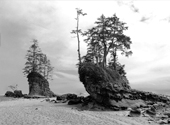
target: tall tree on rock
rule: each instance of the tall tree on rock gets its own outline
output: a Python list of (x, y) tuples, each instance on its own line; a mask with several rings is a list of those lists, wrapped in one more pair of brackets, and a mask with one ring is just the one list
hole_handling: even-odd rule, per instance
[(78, 43), (78, 51), (77, 49), (78, 53), (78, 56), (79, 64), (81, 64), (81, 60), (80, 47), (80, 39), (79, 34), (83, 33), (82, 32), (80, 28), (79, 30), (79, 22), (80, 18), (79, 17), (80, 15), (84, 16), (88, 14), (82, 12), (82, 9), (76, 8), (77, 13), (77, 17), (75, 18), (77, 22), (77, 25), (75, 30), (71, 30), (73, 31), (70, 33), (75, 34), (76, 34)]
[(111, 56), (111, 60), (113, 64), (114, 69), (116, 69), (117, 57), (117, 51), (121, 51), (121, 54), (128, 56), (132, 54), (132, 51), (130, 51), (130, 44), (132, 43), (130, 37), (129, 37), (122, 33), (129, 28), (125, 26), (126, 23), (119, 21), (119, 19), (115, 14), (111, 17), (106, 18), (103, 14), (102, 16), (97, 19), (96, 23), (95, 21), (96, 26), (86, 31), (86, 32), (82, 34), (88, 38), (84, 39), (88, 46), (88, 50), (90, 50), (91, 51), (87, 51), (87, 55), (89, 55), (94, 56), (91, 58), (95, 58), (95, 63), (101, 62), (103, 67), (106, 67), (107, 65), (107, 57), (109, 53)]
[(32, 44), (27, 52), (26, 57), (27, 60), (25, 64), (25, 68), (23, 69), (24, 71), (23, 70), (24, 75), (27, 75), (32, 72), (36, 72), (40, 74), (46, 78), (47, 80), (52, 79), (52, 72), (54, 68), (55, 67), (52, 67), (49, 59), (46, 58), (48, 57), (44, 54), (42, 52), (39, 46), (38, 47), (38, 42), (37, 40), (33, 40), (33, 44)]
[(32, 72), (40, 72), (40, 66), (41, 66), (39, 62), (40, 60), (40, 58), (42, 54), (41, 50), (38, 45), (38, 41), (34, 39), (32, 42), (34, 43), (32, 44), (27, 52), (26, 56), (27, 62), (25, 64), (25, 68), (23, 70), (25, 71), (23, 72), (26, 76), (27, 75)]

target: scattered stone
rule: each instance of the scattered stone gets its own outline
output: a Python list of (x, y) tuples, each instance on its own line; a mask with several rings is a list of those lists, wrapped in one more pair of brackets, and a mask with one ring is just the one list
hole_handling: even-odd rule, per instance
[(56, 96), (56, 100), (66, 100), (77, 99), (77, 95), (76, 94), (72, 94), (68, 93), (70, 94), (65, 94), (58, 96), (60, 95)]
[(158, 115), (157, 118), (159, 118), (163, 120), (163, 119), (167, 119), (169, 117), (166, 115), (160, 114), (162, 115)]
[(127, 116), (132, 117), (137, 117), (141, 116), (141, 111), (138, 109), (132, 109), (129, 113), (129, 115)]
[(156, 115), (156, 111), (154, 107), (150, 107), (152, 108), (146, 110), (146, 112), (149, 116), (154, 117)]
[(168, 124), (168, 120), (159, 120), (158, 123), (161, 124)]
[(50, 102), (50, 99), (48, 98), (46, 99), (45, 100), (45, 101)]

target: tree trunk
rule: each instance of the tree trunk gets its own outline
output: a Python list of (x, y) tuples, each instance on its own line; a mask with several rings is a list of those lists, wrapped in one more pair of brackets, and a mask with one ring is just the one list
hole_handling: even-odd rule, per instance
[(116, 58), (117, 54), (116, 53), (116, 49), (113, 55), (113, 59), (114, 61), (113, 65), (114, 63), (114, 70), (116, 70)]
[(35, 57), (36, 59), (35, 55), (36, 56), (35, 52), (35, 48), (33, 48), (33, 67), (32, 72), (35, 72)]
[(79, 15), (77, 11), (77, 33), (78, 47), (78, 51), (77, 49), (78, 53), (79, 64), (81, 64), (81, 60), (80, 49), (80, 44), (79, 33), (78, 29), (79, 31)]
[(107, 47), (105, 41), (104, 43), (104, 50), (103, 63), (103, 67), (106, 67), (107, 62), (106, 57), (107, 59)]

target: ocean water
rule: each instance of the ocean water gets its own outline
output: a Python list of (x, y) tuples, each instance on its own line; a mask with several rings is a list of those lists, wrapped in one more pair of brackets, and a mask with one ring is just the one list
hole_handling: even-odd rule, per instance
[(16, 100), (15, 98), (10, 97), (0, 96), (0, 102), (3, 101)]

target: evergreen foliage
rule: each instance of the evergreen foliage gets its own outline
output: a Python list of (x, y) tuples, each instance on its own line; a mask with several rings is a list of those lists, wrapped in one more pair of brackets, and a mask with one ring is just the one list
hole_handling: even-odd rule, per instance
[(132, 55), (132, 51), (130, 51), (130, 44), (132, 43), (130, 37), (129, 37), (122, 33), (129, 28), (127, 27), (126, 27), (124, 22), (120, 21), (118, 17), (115, 14), (111, 17), (106, 17), (103, 15), (97, 19), (96, 23), (95, 21), (96, 26), (95, 26), (83, 33), (84, 36), (86, 36), (85, 42), (86, 42), (88, 47), (86, 55), (82, 57), (84, 63), (85, 62), (92, 62), (98, 65), (104, 67), (108, 67), (107, 56), (110, 55), (110, 60), (109, 65), (110, 67), (113, 66), (114, 70), (117, 70), (117, 67), (123, 67), (121, 68), (125, 67), (117, 64), (119, 64), (118, 62), (117, 51), (121, 51), (121, 54), (127, 56)]
[(31, 73), (31, 72), (35, 72), (40, 73), (43, 77), (44, 75), (44, 78), (48, 80), (48, 79), (52, 79), (52, 72), (54, 68), (54, 67), (51, 66), (51, 62), (50, 61), (45, 54), (43, 54), (39, 46), (38, 45), (38, 41), (34, 39), (33, 42), (33, 44), (32, 44), (27, 52), (26, 57), (27, 60), (25, 64), (25, 68), (23, 69), (24, 71), (23, 70), (24, 75), (27, 75)]

